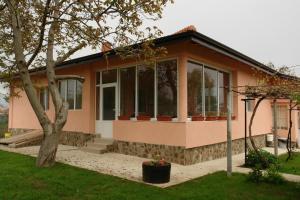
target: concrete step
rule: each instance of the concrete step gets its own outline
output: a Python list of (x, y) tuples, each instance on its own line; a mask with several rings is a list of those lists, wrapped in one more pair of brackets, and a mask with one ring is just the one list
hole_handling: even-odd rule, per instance
[(89, 142), (88, 141), (86, 147), (100, 148), (100, 149), (104, 148), (104, 150), (107, 146), (108, 145), (110, 144), (97, 143)]
[(87, 143), (94, 143), (106, 145), (110, 145), (113, 144), (113, 139), (99, 138), (95, 137), (97, 138), (94, 138), (94, 140)]
[(81, 150), (85, 152), (93, 153), (98, 154), (102, 154), (107, 152), (106, 148), (99, 148), (93, 147), (87, 146), (89, 147), (82, 147)]

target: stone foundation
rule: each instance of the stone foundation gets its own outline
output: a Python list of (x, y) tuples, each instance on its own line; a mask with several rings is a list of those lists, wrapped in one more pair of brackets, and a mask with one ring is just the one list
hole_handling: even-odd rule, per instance
[[(75, 146), (79, 147), (86, 146), (86, 143), (96, 137), (96, 135), (94, 134), (79, 132), (63, 131), (60, 136), (59, 143), (62, 144), (66, 145)], [(34, 130), (32, 129), (10, 129), (13, 135), (16, 135), (28, 132)], [(27, 146), (37, 145), (41, 144), (41, 140), (37, 141), (33, 141), (35, 142), (28, 145)]]
[[(226, 142), (209, 145), (191, 148), (187, 148), (180, 146), (175, 146), (161, 145), (141, 143), (120, 141), (114, 141), (114, 152), (141, 157), (153, 159), (161, 157), (170, 162), (176, 163), (184, 165), (189, 165), (205, 161), (226, 157), (227, 153), (227, 146)], [(245, 152), (244, 151), (244, 140), (242, 137), (241, 139), (233, 140), (232, 143), (232, 151), (233, 155)], [(266, 139), (265, 135), (260, 135), (254, 137), (256, 145), (259, 147), (266, 147)]]

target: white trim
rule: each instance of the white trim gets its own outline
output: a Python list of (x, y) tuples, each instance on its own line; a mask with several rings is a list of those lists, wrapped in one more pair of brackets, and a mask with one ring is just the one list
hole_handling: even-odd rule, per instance
[(103, 120), (103, 102), (104, 104), (103, 99), (103, 89), (105, 88), (114, 87), (115, 91), (115, 119), (113, 120), (116, 120), (118, 116), (118, 96), (117, 87), (117, 83), (108, 83), (106, 84), (101, 84), (100, 89), (100, 106), (98, 107), (102, 108), (100, 110), (100, 121), (114, 121), (112, 120)]
[[(229, 83), (231, 87), (232, 85), (232, 72), (227, 70), (222, 69), (217, 67), (211, 66), (213, 65), (208, 65), (206, 64), (193, 59), (188, 58), (187, 63), (188, 66), (188, 62), (191, 62), (196, 64), (200, 66), (199, 67), (201, 66), (202, 70), (202, 115), (205, 116), (206, 116), (205, 99), (205, 68), (208, 68), (216, 71), (217, 73), (217, 116), (221, 115), (220, 114), (220, 107), (219, 103), (220, 94), (220, 90), (219, 86), (220, 86), (219, 74), (223, 72), (223, 73), (227, 73), (229, 76)], [(233, 111), (233, 101), (231, 102), (232, 106), (231, 105)], [(232, 95), (232, 100), (233, 98), (233, 93)], [(188, 82), (188, 80), (186, 81)], [(188, 85), (188, 83), (186, 84)]]

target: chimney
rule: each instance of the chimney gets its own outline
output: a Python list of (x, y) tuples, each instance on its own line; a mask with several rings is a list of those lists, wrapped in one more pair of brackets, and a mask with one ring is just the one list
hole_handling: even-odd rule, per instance
[(175, 34), (177, 34), (190, 31), (195, 31), (196, 33), (197, 30), (195, 26), (193, 25), (189, 25), (191, 26), (188, 26), (174, 33)]
[(112, 44), (111, 43), (106, 41), (107, 42), (103, 42), (102, 45), (102, 52), (104, 52), (112, 50)]

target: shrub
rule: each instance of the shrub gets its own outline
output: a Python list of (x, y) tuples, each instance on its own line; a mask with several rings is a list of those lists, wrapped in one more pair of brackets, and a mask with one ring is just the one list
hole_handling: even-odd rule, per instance
[(278, 170), (278, 166), (273, 164), (266, 170), (266, 173), (264, 175), (264, 180), (267, 182), (275, 184), (280, 184), (284, 182), (284, 178), (279, 174)]
[(249, 172), (248, 176), (248, 180), (250, 180), (252, 182), (258, 183), (262, 181), (263, 179), (263, 175), (262, 170), (260, 165), (256, 165), (255, 167), (252, 167), (252, 171), (250, 172)]
[(255, 167), (256, 165), (260, 165), (262, 169), (270, 168), (268, 167), (273, 164), (274, 165), (278, 165), (278, 160), (276, 156), (264, 150), (260, 149), (259, 148), (259, 152), (260, 156), (258, 155), (257, 154), (254, 150), (250, 150), (246, 158), (246, 166), (249, 167)]

